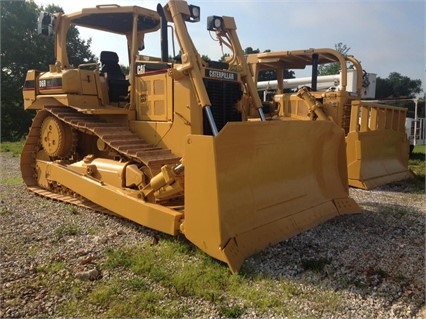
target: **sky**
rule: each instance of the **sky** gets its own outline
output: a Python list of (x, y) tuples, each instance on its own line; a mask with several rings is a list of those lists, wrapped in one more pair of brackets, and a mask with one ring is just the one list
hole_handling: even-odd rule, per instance
[[(230, 52), (226, 49), (222, 50), (217, 41), (213, 40), (206, 28), (206, 17), (213, 15), (234, 17), (237, 25), (237, 33), (243, 49), (250, 47), (254, 49), (275, 51), (317, 48), (335, 48), (335, 44), (342, 43), (351, 49), (347, 52), (360, 60), (364, 70), (386, 79), (391, 72), (397, 72), (413, 80), (418, 79), (422, 81), (422, 90), (426, 93), (426, 0), (263, 0), (194, 0), (187, 3), (201, 7), (201, 22), (188, 24), (189, 32), (200, 54), (206, 55), (213, 60), (218, 59), (225, 53)], [(79, 28), (81, 38), (85, 39), (92, 38), (91, 50), (97, 56), (104, 50), (118, 52), (121, 64), (128, 65), (125, 37)], [(141, 0), (34, 0), (40, 6), (54, 4), (63, 8), (66, 13), (76, 12), (88, 7), (93, 7), (99, 4), (137, 5), (156, 10), (158, 1)], [(159, 56), (159, 34), (145, 37), (145, 50), (140, 54)], [(308, 76), (302, 71), (297, 71), (295, 76)]]

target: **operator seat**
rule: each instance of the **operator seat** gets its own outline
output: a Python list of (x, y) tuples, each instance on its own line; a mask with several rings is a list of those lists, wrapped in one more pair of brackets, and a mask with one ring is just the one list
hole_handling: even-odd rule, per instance
[(127, 96), (128, 94), (129, 81), (125, 79), (125, 76), (122, 71), (118, 63), (119, 59), (117, 53), (110, 51), (102, 51), (100, 55), (101, 67), (101, 75), (106, 75), (106, 77), (109, 89), (109, 96), (110, 102), (119, 102), (120, 97)]

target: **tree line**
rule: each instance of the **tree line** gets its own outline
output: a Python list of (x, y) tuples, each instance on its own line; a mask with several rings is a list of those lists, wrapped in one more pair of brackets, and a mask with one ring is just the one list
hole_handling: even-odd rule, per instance
[[(54, 48), (54, 38), (39, 37), (37, 30), (37, 20), (41, 11), (56, 12), (64, 12), (60, 6), (50, 5), (45, 8), (39, 6), (31, 0), (29, 1), (1, 1), (1, 121), (1, 141), (13, 141), (21, 139), (28, 132), (34, 112), (23, 110), (23, 103), (22, 90), (27, 71), (32, 69), (41, 70), (48, 70), (48, 66), (55, 63)], [(70, 63), (74, 65), (96, 61), (96, 57), (90, 50), (91, 40), (85, 40), (81, 39), (77, 28), (71, 27), (68, 33), (69, 53)]]
[[(50, 5), (45, 8), (39, 6), (32, 0), (28, 1), (1, 1), (1, 133), (1, 141), (14, 141), (23, 138), (28, 132), (34, 112), (24, 111), (23, 106), (22, 88), (27, 71), (32, 69), (41, 70), (47, 70), (49, 65), (55, 63), (54, 50), (54, 39), (41, 37), (37, 34), (37, 19), (41, 11), (56, 12), (63, 12), (62, 8), (56, 5)], [(376, 82), (376, 99), (405, 97), (412, 98), (421, 93), (421, 80), (413, 80), (396, 72), (391, 72), (388, 78), (384, 79), (377, 77)], [(98, 62), (98, 57), (91, 52), (91, 39), (85, 40), (80, 38), (78, 28), (72, 27), (68, 33), (68, 50), (70, 63), (75, 66), (83, 63)], [(334, 64), (319, 67), (319, 75), (335, 74), (339, 71)], [(259, 77), (261, 81), (276, 79), (276, 74), (266, 71)], [(334, 48), (343, 54), (347, 54), (350, 48), (340, 42)], [(245, 54), (260, 53), (259, 49), (245, 48)], [(294, 78), (294, 72), (290, 70), (285, 70), (284, 78)], [(424, 100), (419, 104), (420, 116), (424, 118)], [(410, 106), (405, 102), (401, 102), (396, 105), (408, 107), (410, 117)], [(203, 55), (204, 60), (209, 58)], [(226, 59), (225, 54), (221, 60)]]

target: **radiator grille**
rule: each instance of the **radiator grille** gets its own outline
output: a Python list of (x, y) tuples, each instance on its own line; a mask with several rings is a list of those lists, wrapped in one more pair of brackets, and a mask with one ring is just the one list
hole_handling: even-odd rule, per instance
[[(236, 109), (236, 103), (241, 99), (242, 95), (241, 86), (239, 82), (225, 81), (221, 81), (209, 79), (204, 79), (204, 83), (211, 103), (211, 109), (218, 131), (220, 131), (228, 121), (242, 121), (242, 114)], [(203, 125), (204, 129), (204, 135), (212, 135), (212, 131), (206, 115), (204, 115)]]

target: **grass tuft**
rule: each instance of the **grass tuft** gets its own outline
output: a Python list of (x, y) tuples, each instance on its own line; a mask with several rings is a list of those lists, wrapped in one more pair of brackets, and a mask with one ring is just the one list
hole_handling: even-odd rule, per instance
[(244, 314), (245, 310), (245, 308), (238, 305), (229, 305), (231, 306), (224, 305), (220, 305), (219, 308), (219, 312), (221, 315), (222, 316), (226, 318), (239, 318)]
[(60, 240), (67, 236), (75, 236), (79, 234), (80, 232), (80, 230), (78, 226), (73, 223), (67, 222), (65, 222), (65, 223), (61, 225), (55, 230), (55, 234), (56, 240)]
[(7, 215), (12, 214), (12, 212), (8, 207), (4, 206), (2, 207), (1, 207), (0, 211), (0, 215)]

